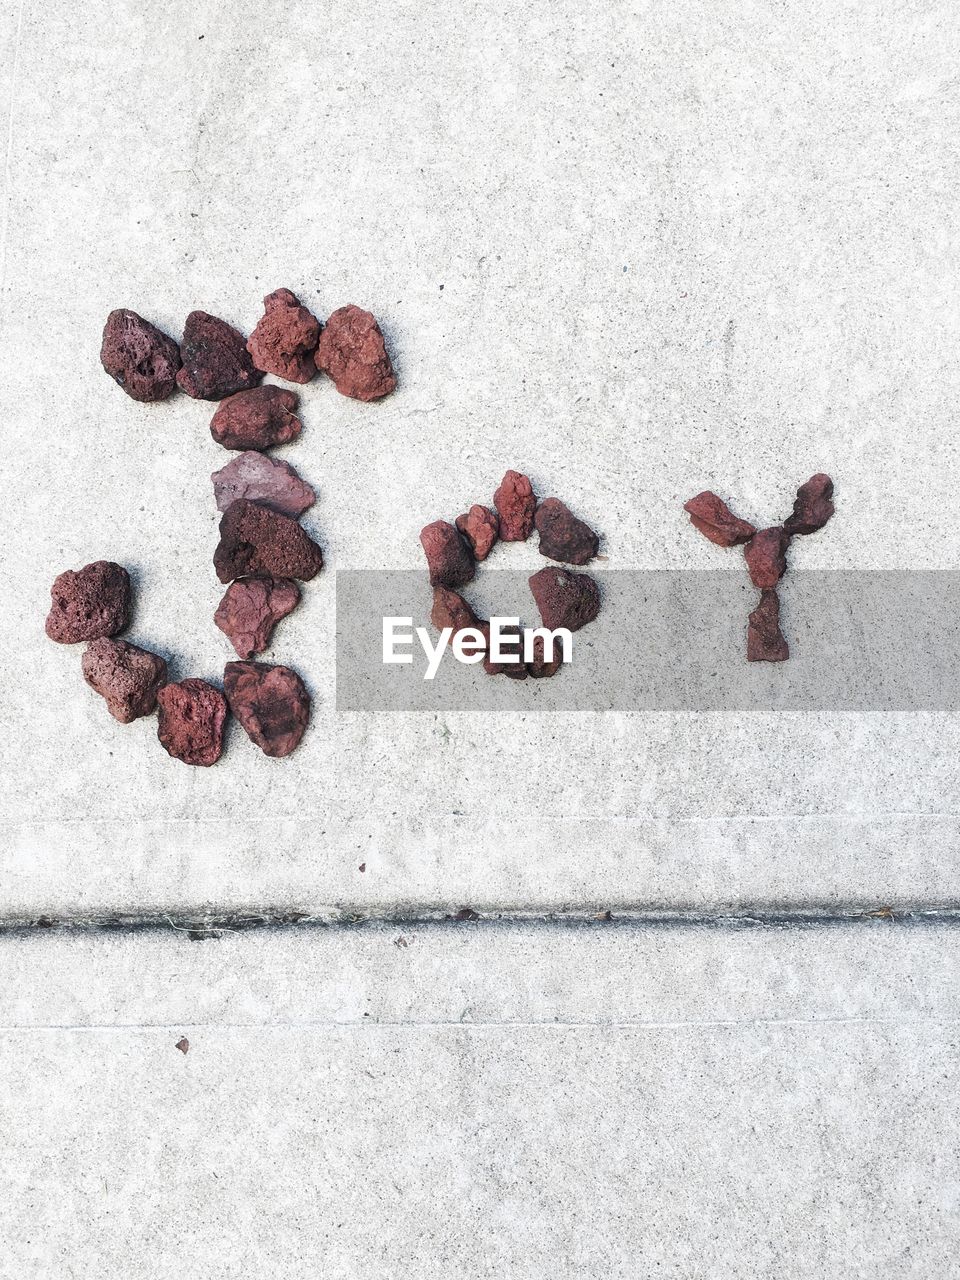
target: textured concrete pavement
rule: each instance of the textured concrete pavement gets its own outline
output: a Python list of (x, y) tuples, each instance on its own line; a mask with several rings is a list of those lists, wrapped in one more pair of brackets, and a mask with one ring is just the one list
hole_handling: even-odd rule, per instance
[(200, 943), (175, 935), (93, 939), (50, 936), (0, 944), (5, 981), (0, 996), (0, 1207), (2, 1277), (179, 1277), (329, 1276), (352, 1280), (431, 1276), (748, 1278), (951, 1277), (960, 1223), (960, 1162), (950, 1134), (960, 1076), (960, 931), (877, 924), (824, 930), (553, 929), (486, 926), (241, 935)]
[[(954, 505), (960, 318), (955, 193), (960, 174), (953, 81), (960, 42), (956, 13), (935, 3), (766, 5), (658, 3), (418, 6), (396, 2), (309, 14), (284, 3), (25, 6), (5, 16), (10, 98), (0, 396), (8, 586), (0, 633), (18, 676), (0, 685), (5, 793), (0, 881), (7, 909), (21, 913), (111, 908), (422, 903), (719, 902), (949, 899), (956, 885), (958, 724), (948, 715), (540, 715), (521, 686), (514, 715), (338, 716), (334, 706), (334, 598), (338, 568), (419, 568), (419, 527), (489, 497), (507, 465), (529, 470), (540, 494), (557, 493), (601, 531), (607, 568), (726, 568), (729, 558), (690, 529), (680, 504), (707, 485), (729, 495), (752, 520), (781, 518), (799, 481), (820, 468), (836, 476), (838, 515), (824, 532), (795, 546), (796, 568), (960, 567)], [(130, 565), (138, 592), (131, 637), (168, 655), (174, 675), (219, 678), (230, 647), (211, 621), (220, 593), (210, 561), (217, 533), (209, 476), (228, 456), (208, 436), (209, 406), (181, 396), (162, 406), (131, 403), (98, 367), (100, 329), (111, 307), (134, 306), (178, 336), (189, 309), (203, 306), (249, 331), (265, 291), (290, 285), (320, 314), (355, 300), (381, 317), (401, 377), (398, 393), (378, 406), (347, 401), (320, 379), (304, 390), (302, 441), (281, 451), (320, 492), (307, 521), (329, 559), (267, 656), (299, 668), (315, 696), (313, 727), (295, 757), (267, 761), (234, 725), (220, 766), (193, 771), (165, 757), (150, 721), (119, 727), (80, 678), (78, 652), (49, 644), (41, 630), (53, 576), (102, 556)], [(542, 564), (533, 546), (500, 548), (488, 571)]]
[[(725, 569), (730, 559), (689, 528), (681, 503), (710, 486), (762, 524), (784, 516), (798, 482), (823, 469), (837, 479), (837, 518), (792, 554), (797, 569), (960, 568), (956, 504), (960, 246), (959, 15), (940, 0), (678, 1), (292, 4), (287, 0), (99, 0), (56, 7), (26, 0), (0, 7), (3, 214), (0, 244), (0, 529), (5, 586), (0, 614), (0, 920), (124, 911), (174, 919), (209, 910), (355, 913), (457, 908), (725, 910), (957, 905), (959, 726), (948, 713), (542, 713), (522, 687), (510, 714), (338, 714), (334, 703), (336, 571), (421, 568), (418, 529), (490, 497), (506, 467), (521, 468), (600, 530), (605, 569)], [(602, 925), (296, 929), (191, 941), (188, 933), (0, 933), (0, 1278), (14, 1280), (311, 1277), (607, 1277), (951, 1280), (957, 1273), (960, 1172), (956, 1152), (960, 931), (880, 922), (825, 929), (646, 928)], [(294, 757), (268, 761), (233, 725), (219, 766), (192, 771), (164, 755), (151, 720), (120, 727), (81, 680), (79, 652), (47, 642), (42, 627), (54, 575), (102, 557), (128, 564), (137, 588), (131, 639), (165, 654), (175, 677), (219, 678), (230, 648), (211, 620), (221, 592), (211, 566), (217, 519), (209, 477), (228, 457), (209, 437), (210, 406), (179, 397), (156, 407), (133, 404), (98, 367), (101, 328), (110, 309), (128, 305), (175, 334), (198, 306), (250, 331), (266, 291), (290, 286), (321, 316), (350, 301), (377, 312), (396, 362), (400, 389), (380, 406), (350, 403), (319, 379), (303, 392), (303, 439), (280, 452), (320, 493), (306, 521), (328, 560), (267, 656), (298, 668), (314, 695), (313, 725)], [(497, 570), (541, 567), (534, 546), (498, 548), (486, 578), (493, 598)]]

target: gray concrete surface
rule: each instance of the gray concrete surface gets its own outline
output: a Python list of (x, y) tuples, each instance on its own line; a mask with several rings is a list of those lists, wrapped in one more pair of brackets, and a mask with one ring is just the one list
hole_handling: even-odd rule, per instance
[(831, 930), (501, 929), (494, 927), (243, 935), (200, 944), (172, 935), (108, 938), (3, 940), (0, 1000), (0, 1277), (175, 1277), (333, 1276), (353, 1280), (408, 1276), (617, 1277), (951, 1277), (960, 1228), (960, 1164), (950, 1135), (958, 1081), (960, 932), (879, 924)]
[[(606, 568), (723, 568), (729, 559), (690, 530), (679, 507), (697, 489), (716, 487), (753, 520), (779, 518), (799, 481), (824, 468), (837, 478), (838, 518), (794, 552), (799, 569), (960, 568), (955, 508), (960, 153), (956, 83), (960, 17), (938, 0), (810, 0), (808, 4), (666, 1), (307, 5), (271, 0), (43, 5), (0, 6), (0, 99), (6, 104), (0, 256), (0, 516), (6, 588), (0, 618), (0, 917), (109, 913), (482, 907), (717, 908), (957, 903), (959, 730), (946, 713), (339, 715), (334, 705), (336, 571), (419, 567), (419, 527), (489, 497), (506, 466), (520, 467), (601, 530)], [(183, 933), (0, 935), (0, 1278), (331, 1277), (666, 1277), (690, 1280), (956, 1276), (960, 1187), (955, 1131), (960, 1015), (960, 932), (880, 923), (828, 929), (463, 926), (241, 933), (196, 943)], [(99, 369), (100, 327), (112, 307), (133, 306), (175, 334), (195, 306), (250, 329), (267, 290), (290, 286), (321, 315), (352, 300), (380, 316), (401, 380), (395, 397), (362, 407), (318, 381), (303, 393), (304, 438), (281, 452), (321, 494), (307, 521), (329, 558), (270, 653), (300, 669), (316, 698), (313, 725), (295, 757), (269, 762), (233, 727), (222, 764), (192, 771), (165, 757), (150, 721), (119, 727), (80, 679), (79, 653), (47, 643), (41, 630), (54, 575), (100, 557), (130, 565), (138, 592), (131, 637), (168, 655), (174, 675), (217, 678), (230, 651), (213, 624), (216, 515), (208, 475), (224, 463), (202, 404), (133, 405)], [(489, 569), (540, 567), (534, 548), (500, 548)]]
[[(954, 509), (958, 327), (956, 12), (937, 3), (768, 5), (657, 3), (416, 6), (396, 2), (306, 13), (281, 2), (43, 5), (3, 12), (4, 83), (10, 103), (2, 264), (2, 453), (7, 589), (0, 634), (14, 676), (0, 685), (4, 795), (0, 883), (5, 911), (399, 902), (547, 904), (574, 899), (695, 903), (952, 897), (957, 854), (957, 723), (941, 715), (815, 716), (338, 716), (333, 708), (335, 570), (417, 567), (421, 524), (490, 495), (506, 465), (528, 469), (541, 493), (559, 493), (603, 532), (607, 567), (719, 567), (725, 556), (693, 533), (679, 511), (683, 498), (709, 484), (732, 496), (751, 519), (782, 514), (798, 480), (823, 467), (838, 479), (838, 518), (795, 550), (799, 567), (959, 567)], [(130, 564), (138, 584), (132, 637), (169, 654), (175, 675), (218, 676), (229, 649), (210, 619), (220, 594), (210, 566), (216, 517), (207, 477), (225, 458), (207, 435), (208, 408), (182, 397), (158, 407), (130, 403), (98, 368), (99, 329), (112, 306), (133, 305), (176, 334), (188, 309), (204, 306), (249, 329), (265, 291), (285, 284), (321, 313), (353, 300), (380, 315), (399, 369), (400, 391), (380, 407), (349, 403), (319, 381), (305, 392), (303, 441), (282, 451), (321, 492), (310, 521), (330, 564), (280, 630), (271, 656), (299, 667), (316, 696), (313, 727), (296, 757), (269, 762), (234, 728), (223, 763), (203, 773), (166, 758), (148, 721), (121, 728), (81, 682), (78, 653), (46, 642), (41, 628), (53, 575), (101, 556)], [(502, 549), (494, 564), (514, 568), (538, 560), (534, 550)]]

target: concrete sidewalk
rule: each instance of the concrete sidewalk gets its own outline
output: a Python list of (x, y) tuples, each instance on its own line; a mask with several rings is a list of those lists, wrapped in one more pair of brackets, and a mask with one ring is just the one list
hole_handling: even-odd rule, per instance
[[(11, 97), (0, 394), (8, 584), (0, 637), (19, 674), (0, 685), (4, 790), (0, 888), (4, 913), (421, 903), (549, 907), (561, 902), (684, 904), (952, 900), (959, 847), (957, 722), (942, 715), (535, 715), (521, 699), (513, 716), (341, 716), (334, 709), (334, 570), (422, 567), (418, 529), (490, 496), (507, 465), (528, 469), (541, 495), (558, 494), (602, 532), (607, 567), (725, 568), (730, 557), (692, 531), (680, 507), (692, 493), (714, 486), (761, 523), (786, 514), (797, 482), (824, 468), (837, 479), (838, 517), (794, 549), (796, 568), (960, 567), (955, 507), (959, 251), (953, 193), (960, 181), (953, 79), (960, 47), (957, 17), (931, 4), (855, 5), (826, 0), (785, 11), (730, 2), (494, 5), (363, 4), (312, 18), (282, 0), (143, 5), (95, 2), (59, 11), (27, 3), (5, 31)], [(99, 368), (100, 328), (112, 307), (134, 306), (178, 336), (187, 311), (203, 306), (250, 331), (266, 291), (291, 286), (321, 315), (350, 300), (372, 307), (385, 326), (401, 385), (379, 406), (347, 401), (320, 379), (303, 390), (303, 439), (281, 451), (320, 492), (307, 521), (328, 561), (266, 656), (298, 667), (315, 696), (312, 730), (290, 760), (267, 761), (234, 725), (220, 766), (192, 771), (163, 754), (152, 721), (119, 727), (80, 677), (78, 652), (48, 643), (41, 630), (54, 575), (103, 556), (130, 565), (138, 589), (131, 637), (169, 656), (173, 675), (219, 679), (231, 649), (211, 619), (221, 592), (210, 565), (217, 529), (209, 476), (227, 457), (207, 432), (212, 407), (181, 396), (157, 406), (130, 402)], [(498, 548), (489, 570), (542, 564), (534, 546)]]
[(409, 1276), (621, 1277), (950, 1277), (960, 1233), (960, 1161), (949, 1135), (960, 1075), (960, 930), (874, 924), (823, 930), (578, 929), (459, 925), (401, 933), (374, 929), (245, 934), (197, 944), (177, 935), (7, 940), (1, 944), (0, 1059), (2, 1277), (179, 1277), (328, 1276), (356, 1280)]
[[(960, 568), (956, 506), (960, 323), (958, 13), (936, 0), (765, 2), (642, 0), (293, 5), (289, 0), (99, 0), (57, 7), (26, 0), (0, 9), (0, 93), (7, 104), (0, 269), (0, 543), (4, 550), (0, 707), (0, 1279), (35, 1280), (556, 1278), (953, 1280), (960, 1234), (960, 1167), (954, 1142), (960, 1026), (960, 931), (943, 924), (737, 930), (596, 925), (300, 927), (192, 941), (188, 933), (10, 931), (10, 920), (120, 913), (183, 921), (209, 911), (337, 915), (478, 909), (725, 912), (960, 907), (960, 732), (955, 717), (933, 713), (538, 714), (526, 701), (501, 716), (338, 714), (335, 703), (335, 571), (422, 568), (419, 528), (489, 498), (508, 466), (597, 527), (607, 568), (740, 569), (688, 526), (681, 504), (709, 486), (763, 525), (787, 514), (797, 483), (824, 469), (837, 480), (837, 518), (793, 552), (796, 569)], [(280, 452), (320, 493), (306, 520), (328, 562), (265, 657), (299, 669), (314, 696), (313, 723), (295, 756), (269, 761), (233, 725), (221, 764), (192, 771), (164, 755), (153, 720), (118, 726), (80, 676), (80, 653), (44, 638), (50, 584), (59, 572), (104, 557), (129, 565), (137, 593), (130, 638), (166, 655), (173, 677), (219, 678), (231, 650), (211, 619), (221, 593), (211, 565), (217, 522), (209, 476), (227, 460), (208, 432), (212, 407), (180, 396), (161, 406), (133, 404), (99, 368), (100, 330), (113, 307), (133, 307), (179, 338), (186, 313), (202, 307), (249, 332), (265, 292), (289, 286), (320, 316), (355, 301), (381, 320), (401, 381), (382, 405), (356, 404), (319, 379), (302, 393), (303, 439)], [(490, 570), (541, 567), (534, 545), (498, 547)]]

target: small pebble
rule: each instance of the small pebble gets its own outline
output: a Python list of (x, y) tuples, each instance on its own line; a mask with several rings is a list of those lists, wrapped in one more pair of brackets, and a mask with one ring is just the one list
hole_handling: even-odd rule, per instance
[(420, 534), (420, 540), (428, 563), (431, 587), (443, 586), (453, 589), (466, 585), (474, 578), (476, 569), (474, 557), (470, 548), (455, 527), (446, 521), (438, 520), (424, 527)]
[(164, 686), (157, 695), (159, 741), (172, 757), (192, 766), (209, 767), (216, 763), (221, 756), (227, 711), (227, 703), (222, 693), (206, 681), (194, 678)]
[(302, 425), (295, 412), (299, 399), (296, 393), (288, 389), (268, 385), (240, 392), (224, 399), (213, 416), (210, 425), (211, 436), (224, 447), (233, 450), (264, 450), (289, 443), (300, 435)]
[(181, 367), (177, 375), (177, 384), (188, 395), (194, 398), (217, 400), (258, 385), (264, 374), (255, 368), (242, 334), (223, 320), (197, 309), (187, 316), (180, 348)]
[(534, 526), (534, 520), (537, 503), (530, 480), (526, 475), (508, 469), (494, 495), (494, 504), (499, 516), (499, 535), (502, 541), (523, 541), (529, 538)]
[(268, 756), (277, 758), (289, 755), (301, 741), (309, 720), (311, 702), (310, 697), (300, 677), (288, 667), (246, 661), (227, 663), (224, 673), (224, 688), (231, 711), (254, 743)]
[(105, 699), (110, 714), (121, 723), (129, 723), (138, 718), (149, 715), (155, 710), (158, 692), (167, 680), (167, 666), (165, 660), (156, 654), (121, 640), (104, 637), (91, 642), (81, 660), (82, 675), (89, 685)]
[(219, 580), (224, 584), (241, 577), (262, 574), (280, 578), (291, 578), (306, 581), (316, 576), (323, 566), (323, 556), (320, 548), (295, 520), (245, 499), (241, 499), (229, 505), (220, 522), (220, 541), (214, 554), (214, 563)]
[(310, 381), (316, 372), (315, 354), (319, 339), (321, 326), (318, 321), (290, 290), (282, 288), (264, 297), (264, 314), (248, 340), (247, 347), (257, 369), (299, 384), (304, 384)]
[(51, 589), (51, 607), (45, 623), (46, 636), (59, 643), (76, 643), (114, 635), (125, 629), (129, 622), (131, 602), (130, 577), (123, 567), (113, 562), (96, 561), (77, 571), (66, 571), (57, 577)]
[(299, 588), (291, 579), (257, 576), (238, 579), (229, 585), (214, 615), (214, 623), (230, 640), (241, 659), (248, 659), (267, 648), (276, 624), (295, 609), (301, 599)]
[(132, 399), (142, 402), (158, 402), (166, 399), (175, 391), (181, 362), (178, 343), (135, 312), (128, 309), (118, 309), (111, 312), (104, 327), (100, 357), (103, 368)]
[(327, 321), (320, 336), (315, 358), (317, 368), (329, 375), (339, 393), (363, 401), (377, 400), (391, 393), (396, 388), (396, 379), (380, 328), (372, 314), (351, 304), (334, 311)]

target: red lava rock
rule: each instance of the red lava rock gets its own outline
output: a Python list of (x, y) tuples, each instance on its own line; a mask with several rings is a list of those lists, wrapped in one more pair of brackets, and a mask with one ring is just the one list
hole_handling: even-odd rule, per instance
[(51, 589), (51, 607), (45, 626), (47, 637), (59, 643), (75, 643), (115, 635), (128, 625), (131, 599), (130, 579), (126, 569), (112, 562), (96, 561), (77, 571), (66, 571), (57, 577)]
[(297, 383), (305, 384), (311, 380), (316, 371), (314, 355), (318, 344), (321, 326), (317, 319), (289, 289), (281, 288), (264, 297), (264, 313), (247, 342), (247, 348), (257, 369)]
[(207, 767), (216, 763), (222, 752), (227, 703), (222, 693), (203, 679), (188, 679), (179, 683), (169, 684), (160, 689), (156, 699), (159, 710), (158, 737), (168, 754), (188, 765)]
[[(525, 680), (529, 674), (523, 661), (522, 634), (519, 627), (502, 627), (501, 632), (501, 646), (504, 652), (512, 657), (516, 655), (517, 661), (493, 661), (490, 656), (485, 657), (482, 664), (485, 672), (490, 675), (504, 675), (513, 680)], [(483, 623), (479, 628), (484, 638), (488, 655), (491, 643), (489, 624)], [(517, 636), (517, 643), (513, 643), (510, 637)]]
[(220, 522), (220, 541), (214, 554), (214, 563), (219, 580), (224, 583), (249, 575), (267, 575), (279, 578), (293, 578), (305, 581), (312, 579), (321, 570), (323, 563), (322, 551), (295, 520), (245, 499), (241, 499), (229, 505)]
[(288, 667), (245, 661), (227, 663), (224, 674), (224, 689), (232, 712), (253, 742), (268, 756), (277, 758), (289, 755), (300, 742), (309, 720), (311, 699), (300, 677)]
[(790, 536), (782, 526), (775, 526), (757, 532), (744, 548), (744, 555), (752, 582), (760, 590), (774, 589), (786, 570), (786, 551), (790, 542)]
[(523, 541), (529, 537), (534, 525), (534, 517), (537, 504), (529, 477), (512, 470), (508, 470), (494, 495), (494, 504), (499, 515), (499, 534), (502, 541)]
[(300, 592), (295, 582), (289, 579), (258, 576), (239, 579), (231, 583), (224, 595), (214, 615), (214, 623), (228, 637), (240, 658), (247, 659), (267, 648), (276, 624), (295, 609), (300, 600)]
[(177, 383), (184, 392), (194, 398), (217, 400), (255, 386), (263, 379), (263, 373), (255, 368), (242, 334), (223, 320), (198, 310), (190, 313), (186, 320), (180, 350), (182, 365), (177, 375)]
[(316, 493), (288, 463), (256, 451), (244, 451), (211, 476), (218, 510), (225, 511), (232, 502), (243, 498), (296, 519), (316, 501)]
[(728, 547), (745, 543), (757, 532), (755, 526), (736, 517), (724, 501), (712, 491), (703, 491), (684, 504), (684, 509), (689, 513), (692, 524), (711, 541), (720, 546)]
[(756, 609), (749, 614), (747, 646), (747, 660), (753, 662), (775, 662), (786, 661), (789, 657), (789, 650), (787, 642), (779, 626), (779, 600), (776, 590), (762, 590), (760, 601)]
[(372, 314), (356, 306), (350, 305), (335, 310), (327, 321), (320, 336), (315, 358), (317, 368), (328, 374), (341, 394), (363, 401), (380, 399), (395, 390), (396, 380), (380, 328)]
[(100, 357), (103, 368), (132, 399), (142, 402), (165, 401), (175, 390), (181, 362), (178, 343), (135, 312), (128, 309), (116, 309), (109, 314), (103, 332)]
[(456, 588), (465, 585), (475, 577), (475, 562), (472, 552), (455, 527), (446, 521), (436, 520), (422, 529), (420, 539), (429, 567), (430, 584), (434, 587), (441, 586)]
[(129, 723), (137, 718), (151, 714), (155, 708), (159, 689), (166, 683), (167, 673), (166, 661), (158, 655), (123, 641), (104, 637), (93, 641), (84, 653), (81, 664), (84, 680), (105, 699), (110, 714), (121, 723)]
[(817, 473), (798, 488), (792, 514), (784, 523), (785, 530), (790, 534), (808, 535), (822, 529), (836, 511), (832, 499), (834, 487), (831, 477), (823, 473)]
[(541, 554), (552, 559), (578, 565), (586, 564), (596, 555), (599, 547), (599, 536), (585, 523), (574, 516), (562, 502), (554, 498), (547, 498), (537, 507), (534, 524), (540, 535), (539, 549)]
[(299, 402), (296, 392), (270, 385), (240, 392), (223, 400), (211, 421), (210, 428), (212, 437), (225, 448), (237, 450), (263, 450), (288, 443), (298, 437), (303, 427), (295, 412)]
[(590, 575), (572, 572), (563, 568), (551, 566), (540, 570), (529, 578), (529, 584), (544, 625), (551, 630), (562, 627), (574, 632), (595, 619), (600, 609), (600, 596), (598, 584)]
[(456, 517), (456, 527), (469, 543), (478, 562), (484, 560), (490, 552), (497, 539), (499, 530), (499, 518), (495, 511), (475, 503), (467, 513)]
[(434, 590), (431, 618), (432, 625), (439, 632), (448, 627), (452, 628), (454, 637), (461, 631), (468, 628), (480, 628), (481, 624), (468, 602), (458, 593), (443, 586), (437, 586)]
[(185, 1055), (189, 1051), (190, 1045), (187, 1038), (183, 1037), (176, 1043), (175, 1047)]
[(559, 671), (562, 665), (562, 648), (558, 643), (553, 646), (553, 656), (549, 662), (545, 658), (545, 643), (543, 637), (535, 636), (533, 641), (534, 659), (525, 664), (530, 678), (538, 679), (551, 677)]

